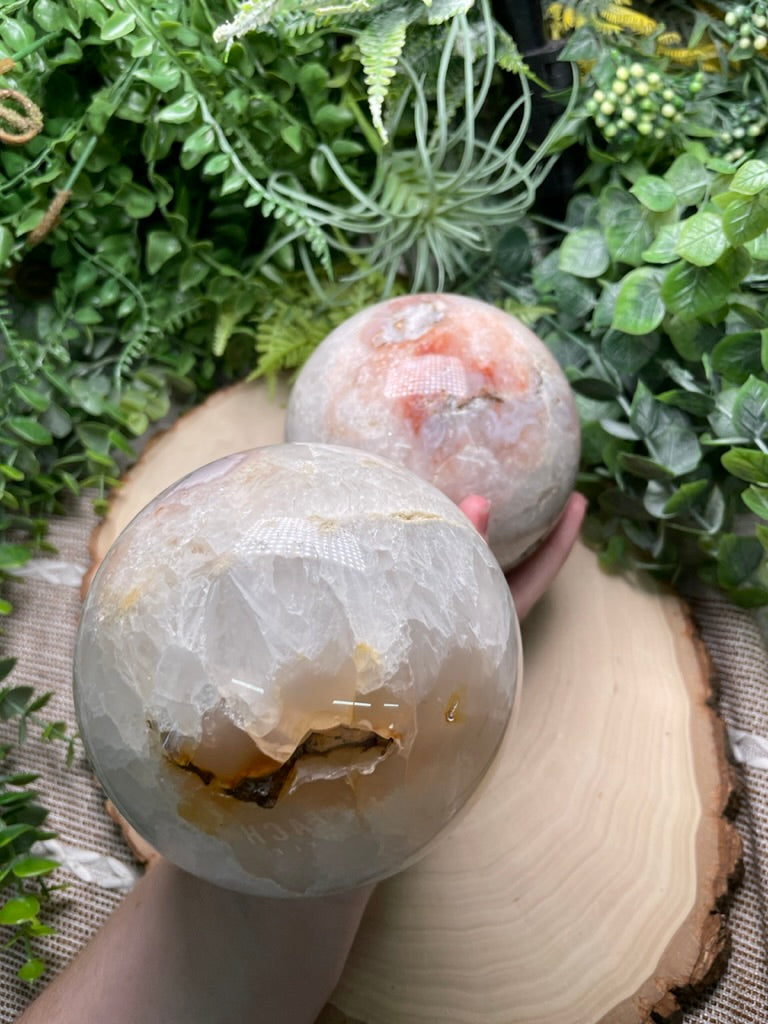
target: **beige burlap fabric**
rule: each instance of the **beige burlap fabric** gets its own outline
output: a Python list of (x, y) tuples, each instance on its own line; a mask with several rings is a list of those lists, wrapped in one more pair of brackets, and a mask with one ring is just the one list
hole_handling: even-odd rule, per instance
[[(755, 618), (714, 597), (696, 600), (694, 608), (721, 681), (721, 709), (735, 741), (745, 785), (738, 823), (745, 845), (746, 873), (731, 910), (733, 953), (723, 978), (711, 991), (686, 1003), (685, 1024), (766, 1024), (768, 1020), (768, 943), (766, 905), (768, 874), (768, 656)], [(46, 921), (56, 926), (56, 934), (41, 941), (40, 948), (50, 968), (39, 984), (43, 984), (66, 966), (119, 902), (122, 890), (104, 887), (121, 885), (134, 864), (120, 834), (104, 813), (102, 794), (81, 757), (72, 768), (65, 768), (62, 749), (33, 740), (24, 747), (23, 768), (41, 772), (38, 789), (51, 812), (50, 825), (58, 832), (74, 871), (58, 870), (54, 880), (68, 883), (44, 912)], [(11, 681), (56, 693), (46, 715), (74, 722), (71, 694), (71, 655), (79, 609), (78, 574), (88, 563), (88, 541), (95, 519), (84, 501), (67, 517), (55, 523), (51, 537), (59, 550), (44, 566), (47, 579), (40, 578), (40, 567), (12, 588), (15, 611), (9, 624), (4, 646), (20, 660)], [(21, 953), (14, 948), (0, 950), (0, 1024), (13, 1021), (37, 991), (16, 979)], [(8, 729), (0, 724), (0, 740)]]

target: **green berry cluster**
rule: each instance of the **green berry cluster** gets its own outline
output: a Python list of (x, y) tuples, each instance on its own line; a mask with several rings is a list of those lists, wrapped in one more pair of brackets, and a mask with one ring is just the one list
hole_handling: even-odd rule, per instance
[(701, 72), (686, 77), (668, 75), (651, 64), (638, 61), (622, 60), (615, 65), (612, 81), (606, 81), (605, 87), (595, 89), (585, 105), (585, 110), (606, 139), (615, 143), (636, 145), (642, 140), (659, 142), (667, 138), (683, 121), (687, 102), (702, 89), (704, 82)]
[(727, 12), (724, 16), (723, 21), (726, 29), (725, 38), (732, 48), (731, 57), (737, 59), (747, 58), (768, 51), (768, 4), (762, 0), (753, 0), (752, 3), (738, 5)]
[(742, 102), (729, 101), (727, 109), (722, 111), (720, 118), (719, 131), (707, 144), (710, 151), (732, 162), (742, 159), (755, 145), (768, 129), (768, 115), (765, 110), (765, 105), (761, 99)]

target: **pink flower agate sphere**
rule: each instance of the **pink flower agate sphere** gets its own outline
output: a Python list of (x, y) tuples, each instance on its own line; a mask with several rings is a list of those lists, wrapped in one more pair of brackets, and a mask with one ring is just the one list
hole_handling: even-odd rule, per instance
[(75, 698), (81, 732), (94, 769), (117, 807), (138, 832), (172, 862), (219, 885), (268, 896), (317, 895), (382, 879), (415, 859), (466, 803), (481, 781), (503, 737), (515, 698), (520, 654), (517, 622), (508, 586), (486, 544), (462, 512), (440, 492), (401, 467), (359, 450), (298, 443), (260, 448), (221, 459), (177, 482), (141, 511), (111, 546), (88, 591), (75, 650)]
[(322, 442), (358, 447), (388, 457), (426, 479), (457, 503), (471, 494), (480, 494), (492, 501), (488, 542), (505, 570), (523, 558), (557, 522), (573, 486), (580, 455), (579, 418), (570, 386), (552, 354), (538, 337), (519, 320), (484, 302), (452, 294), (421, 294), (396, 298), (367, 308), (340, 325), (318, 347), (302, 369), (290, 394), (285, 440)]

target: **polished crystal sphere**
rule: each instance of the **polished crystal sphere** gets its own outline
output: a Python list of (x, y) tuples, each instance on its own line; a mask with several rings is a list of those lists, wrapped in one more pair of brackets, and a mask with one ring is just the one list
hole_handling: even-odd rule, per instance
[(411, 469), (458, 503), (473, 493), (482, 495), (491, 501), (489, 544), (505, 570), (523, 559), (556, 524), (574, 484), (581, 452), (579, 416), (570, 385), (548, 347), (518, 319), (496, 307), (473, 298), (449, 294), (417, 294), (394, 298), (363, 310), (340, 325), (320, 344), (302, 369), (291, 392), (286, 421), (285, 440), (350, 445), (382, 455)]
[(517, 690), (520, 654), (516, 615), (506, 582), (488, 547), (462, 512), (439, 491), (401, 467), (361, 451), (324, 445), (290, 444), (254, 449), (218, 460), (182, 479), (150, 503), (115, 540), (94, 578), (86, 598), (75, 650), (75, 698), (81, 733), (94, 769), (117, 808), (144, 838), (175, 864), (218, 885), (267, 896), (318, 895), (379, 880), (412, 862), (456, 815), (482, 781), (507, 727)]

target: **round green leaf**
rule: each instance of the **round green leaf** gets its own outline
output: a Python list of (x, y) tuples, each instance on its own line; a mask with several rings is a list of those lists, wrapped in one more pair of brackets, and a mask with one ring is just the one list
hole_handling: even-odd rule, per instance
[(681, 208), (696, 206), (701, 203), (709, 189), (712, 175), (705, 165), (690, 153), (683, 153), (675, 159), (664, 175), (666, 181), (674, 191)]
[(20, 967), (17, 973), (19, 978), (24, 981), (29, 982), (35, 981), (41, 976), (45, 969), (45, 962), (39, 958), (30, 958)]
[(12, 897), (0, 908), (0, 925), (14, 925), (33, 920), (39, 911), (40, 907), (39, 900), (31, 895)]
[(686, 427), (675, 425), (671, 425), (658, 432), (652, 439), (648, 439), (647, 444), (653, 458), (660, 464), (676, 475), (681, 476), (694, 470), (699, 464), (701, 460), (701, 447), (695, 433)]
[(602, 191), (600, 198), (599, 216), (607, 246), (613, 259), (619, 262), (637, 266), (643, 263), (643, 253), (653, 242), (654, 233), (649, 221), (651, 213), (631, 195), (618, 186), (609, 186)]
[(681, 321), (692, 320), (718, 309), (727, 301), (729, 290), (729, 281), (721, 269), (715, 265), (710, 267), (699, 267), (686, 262), (681, 262), (669, 268), (661, 285), (661, 295), (668, 309), (679, 317)]
[(156, 116), (156, 121), (174, 124), (184, 124), (190, 121), (197, 110), (198, 104), (197, 96), (193, 93), (186, 93), (177, 100), (160, 110)]
[(768, 187), (768, 163), (758, 159), (748, 161), (737, 170), (730, 184), (730, 190), (745, 195), (755, 195)]
[(646, 208), (654, 212), (665, 212), (672, 209), (678, 200), (674, 189), (661, 177), (654, 175), (644, 175), (637, 179), (630, 191)]
[(744, 503), (751, 512), (761, 518), (768, 520), (768, 488), (752, 485), (742, 492), (741, 498)]
[(725, 469), (735, 477), (753, 483), (768, 485), (768, 455), (756, 449), (740, 447), (733, 447), (720, 458)]
[(169, 260), (181, 250), (182, 246), (178, 238), (170, 232), (159, 230), (155, 230), (148, 233), (146, 249), (146, 263), (148, 272), (153, 275)]
[(731, 200), (723, 211), (723, 227), (728, 241), (734, 246), (739, 245), (758, 237), (768, 228), (768, 205), (761, 194), (754, 196), (741, 196)]
[(71, 5), (63, 4), (50, 0), (38, 0), (34, 7), (33, 16), (38, 25), (47, 32), (56, 32), (67, 31), (77, 36), (80, 24), (75, 19), (75, 11)]
[(761, 370), (761, 333), (755, 330), (725, 336), (712, 350), (711, 357), (713, 370), (730, 380), (741, 383), (751, 374), (759, 374)]
[(4, 543), (0, 543), (0, 570), (11, 570), (24, 565), (29, 561), (30, 555), (30, 550), (21, 544)]
[(697, 266), (710, 266), (720, 258), (728, 247), (728, 243), (721, 218), (713, 212), (703, 211), (694, 214), (683, 223), (676, 247), (677, 253), (684, 259)]
[(559, 251), (559, 269), (579, 277), (588, 278), (596, 278), (605, 273), (610, 264), (610, 255), (601, 231), (593, 228), (583, 228), (571, 232), (564, 238)]
[(50, 873), (59, 867), (59, 863), (51, 859), (39, 857), (29, 856), (14, 865), (12, 870), (14, 876), (20, 879), (26, 878), (39, 877)]
[(648, 334), (659, 326), (665, 314), (665, 305), (661, 295), (660, 273), (655, 268), (642, 267), (631, 271), (624, 277), (616, 301), (612, 325), (617, 330), (634, 335)]
[(722, 537), (718, 550), (718, 581), (722, 587), (738, 586), (746, 581), (760, 564), (764, 556), (762, 545), (756, 537), (740, 536), (733, 534), (726, 534)]
[(710, 482), (706, 479), (699, 479), (682, 484), (667, 501), (663, 510), (665, 515), (678, 515), (687, 511), (694, 506), (707, 490)]
[(665, 264), (675, 262), (679, 257), (676, 249), (682, 228), (682, 222), (675, 223), (662, 225), (652, 243), (642, 254), (644, 260), (651, 263)]
[(100, 35), (102, 40), (109, 42), (119, 39), (131, 33), (136, 26), (136, 17), (131, 13), (127, 13), (118, 11), (108, 18), (101, 28)]

